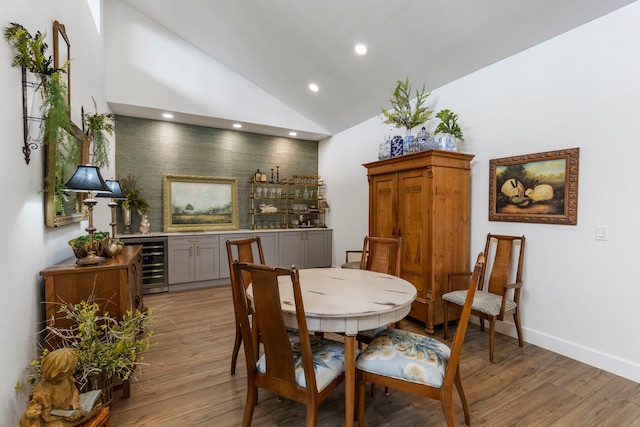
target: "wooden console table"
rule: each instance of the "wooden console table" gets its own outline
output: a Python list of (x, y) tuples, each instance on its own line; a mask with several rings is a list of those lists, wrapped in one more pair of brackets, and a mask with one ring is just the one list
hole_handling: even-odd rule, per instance
[[(114, 258), (107, 258), (105, 262), (97, 265), (77, 266), (75, 257), (49, 267), (39, 273), (44, 278), (45, 304), (45, 317), (48, 325), (65, 328), (71, 327), (71, 321), (60, 317), (59, 310), (62, 304), (76, 304), (82, 301), (92, 301), (98, 303), (101, 312), (107, 311), (114, 318), (121, 320), (126, 311), (144, 311), (142, 286), (141, 245), (125, 246), (121, 254)], [(129, 397), (129, 384), (127, 380), (123, 385), (123, 398)], [(53, 349), (52, 343), (47, 343), (49, 348)]]

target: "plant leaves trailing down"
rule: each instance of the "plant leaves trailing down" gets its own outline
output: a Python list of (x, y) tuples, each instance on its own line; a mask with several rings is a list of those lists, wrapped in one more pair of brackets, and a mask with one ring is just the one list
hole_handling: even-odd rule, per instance
[[(45, 185), (44, 192), (52, 191), (58, 196), (56, 210), (62, 210), (62, 204), (65, 198), (63, 183), (58, 182), (59, 178), (65, 176), (62, 172), (65, 168), (65, 164), (71, 163), (75, 166), (77, 162), (77, 147), (70, 141), (71, 137), (69, 133), (71, 126), (69, 107), (67, 99), (67, 88), (61, 77), (65, 70), (53, 68), (53, 57), (45, 55), (48, 47), (44, 40), (47, 34), (37, 31), (34, 36), (21, 25), (17, 23), (12, 23), (4, 29), (4, 37), (16, 53), (11, 64), (14, 67), (23, 68), (37, 75), (39, 79), (38, 84), (43, 86), (45, 95), (41, 112), (44, 123), (44, 135), (42, 143), (44, 145), (51, 141), (58, 141), (58, 145), (56, 153), (56, 171), (48, 176)], [(66, 146), (67, 150), (63, 151)]]
[(384, 124), (392, 124), (399, 128), (404, 127), (408, 131), (428, 121), (433, 111), (424, 105), (431, 92), (427, 92), (424, 83), (421, 90), (415, 90), (416, 98), (415, 107), (412, 109), (411, 100), (412, 87), (407, 76), (404, 81), (398, 80), (391, 99), (390, 100), (393, 110), (390, 111), (383, 108), (381, 110), (385, 118)]
[(464, 142), (463, 134), (457, 122), (458, 118), (457, 114), (448, 109), (443, 109), (436, 114), (436, 117), (442, 121), (437, 125), (434, 134), (445, 133), (450, 134), (459, 140)]
[(115, 128), (114, 123), (114, 115), (111, 113), (98, 113), (96, 101), (92, 97), (95, 113), (91, 114), (83, 114), (83, 122), (86, 128), (86, 133), (89, 143), (93, 142), (93, 150), (92, 154), (93, 164), (99, 167), (109, 166), (109, 157), (108, 159), (109, 147), (105, 133), (113, 136)]
[[(53, 191), (56, 196), (56, 213), (60, 213), (64, 210), (63, 205), (68, 196), (65, 192), (64, 183), (60, 180), (72, 173), (77, 165), (79, 143), (71, 134), (70, 108), (68, 102), (68, 89), (62, 78), (62, 74), (66, 73), (66, 63), (60, 68), (53, 68), (53, 57), (45, 55), (48, 47), (45, 41), (46, 33), (37, 31), (34, 36), (20, 24), (12, 23), (4, 29), (4, 37), (16, 53), (12, 62), (12, 66), (25, 69), (39, 76), (39, 84), (44, 87), (45, 97), (42, 110), (44, 125), (44, 136), (41, 144), (45, 145), (50, 141), (57, 141), (55, 165), (55, 173), (50, 173), (45, 184), (44, 192)], [(94, 165), (101, 167), (109, 166), (109, 147), (104, 132), (113, 135), (114, 128), (113, 119), (113, 114), (98, 114), (96, 104), (94, 99), (95, 114), (83, 115), (83, 121), (86, 125), (87, 144), (93, 142), (92, 160)]]

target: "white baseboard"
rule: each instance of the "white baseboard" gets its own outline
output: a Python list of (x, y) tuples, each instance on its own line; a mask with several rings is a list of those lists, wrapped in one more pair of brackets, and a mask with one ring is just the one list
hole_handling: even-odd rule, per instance
[[(583, 345), (578, 343), (563, 339), (532, 329), (523, 326), (523, 337), (525, 344), (529, 343), (548, 350), (617, 375), (635, 382), (640, 383), (640, 364)], [(512, 322), (496, 322), (496, 331), (512, 337), (517, 338), (515, 327)], [(479, 324), (478, 319), (474, 318), (471, 323)], [(485, 323), (487, 330), (488, 328), (487, 321)]]

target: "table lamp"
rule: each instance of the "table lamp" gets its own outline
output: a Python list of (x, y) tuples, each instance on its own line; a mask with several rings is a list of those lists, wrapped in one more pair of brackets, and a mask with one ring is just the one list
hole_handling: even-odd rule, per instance
[(325, 199), (321, 199), (319, 203), (319, 209), (323, 210), (322, 211), (322, 215), (323, 219), (321, 226), (322, 228), (326, 227), (326, 216), (325, 210), (329, 209), (330, 208), (328, 203)]
[(111, 179), (109, 180), (105, 180), (107, 187), (111, 190), (110, 193), (100, 193), (96, 194), (96, 197), (111, 198), (111, 200), (108, 204), (111, 210), (111, 220), (110, 225), (112, 230), (111, 233), (111, 238), (109, 244), (105, 250), (105, 255), (108, 257), (116, 257), (122, 250), (123, 244), (116, 239), (116, 228), (117, 224), (116, 217), (116, 208), (117, 204), (116, 200), (126, 200), (126, 197), (123, 192), (118, 180)]
[(82, 201), (87, 206), (88, 212), (88, 226), (86, 230), (89, 234), (89, 243), (87, 256), (76, 261), (77, 265), (89, 265), (98, 264), (104, 262), (106, 258), (96, 255), (93, 240), (93, 234), (96, 229), (93, 226), (93, 207), (97, 202), (93, 197), (93, 193), (112, 193), (101, 175), (98, 167), (90, 165), (80, 165), (72, 177), (65, 185), (66, 190), (75, 192), (88, 193), (88, 197)]

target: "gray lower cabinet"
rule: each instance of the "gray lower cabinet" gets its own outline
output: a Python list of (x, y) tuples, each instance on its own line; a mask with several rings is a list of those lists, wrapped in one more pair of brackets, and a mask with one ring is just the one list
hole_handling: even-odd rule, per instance
[(293, 265), (300, 269), (305, 268), (330, 267), (332, 260), (332, 230), (326, 229), (312, 229), (306, 230), (283, 231), (279, 233), (279, 265), (286, 267), (290, 267)]
[[(253, 231), (241, 232), (231, 232), (216, 234), (188, 234), (177, 236), (169, 236), (167, 244), (168, 262), (167, 268), (169, 285), (173, 285), (204, 281), (229, 279), (230, 275), (226, 246), (226, 240), (243, 239), (256, 236), (260, 237), (266, 264), (290, 268), (293, 264), (299, 268), (330, 267), (332, 262), (332, 229), (314, 229), (304, 230), (289, 230), (262, 232)], [(257, 263), (259, 259), (256, 252), (253, 256)]]
[(168, 242), (169, 284), (175, 284), (218, 279), (220, 276), (220, 258), (219, 235), (189, 235), (191, 236), (170, 237)]
[[(280, 265), (278, 256), (279, 252), (278, 250), (279, 246), (279, 236), (280, 232), (276, 233), (273, 232), (269, 233), (264, 233), (254, 232), (251, 237), (260, 237), (263, 250), (263, 254), (265, 258), (265, 263), (268, 265)], [(254, 260), (258, 261), (257, 255), (254, 255)]]
[[(226, 278), (230, 277), (228, 258), (226, 250), (226, 240), (235, 240), (253, 237), (260, 237), (266, 264), (269, 265), (278, 265), (278, 233), (276, 232), (263, 233), (255, 232), (248, 233), (220, 234), (220, 278)], [(259, 256), (257, 252), (253, 254), (255, 262), (259, 262)]]

